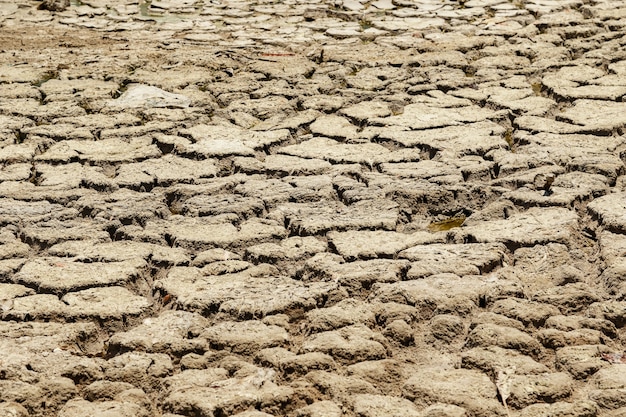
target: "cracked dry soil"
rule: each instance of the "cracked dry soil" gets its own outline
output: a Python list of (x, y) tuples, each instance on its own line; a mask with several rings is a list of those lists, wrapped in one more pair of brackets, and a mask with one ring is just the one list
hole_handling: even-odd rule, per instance
[(0, 1), (0, 417), (50, 417), (388, 417), (626, 417), (626, 136), (626, 2), (617, 0), (292, 0)]

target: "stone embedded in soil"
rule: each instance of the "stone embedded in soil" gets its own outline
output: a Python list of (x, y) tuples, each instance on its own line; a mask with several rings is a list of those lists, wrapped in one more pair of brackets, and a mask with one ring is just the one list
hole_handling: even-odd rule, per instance
[(147, 264), (141, 260), (131, 260), (119, 262), (111, 262), (107, 263), (95, 262), (88, 263), (76, 262), (70, 259), (54, 257), (39, 257), (25, 263), (17, 274), (12, 277), (13, 282), (34, 287), (39, 291), (60, 294), (92, 287), (97, 287), (109, 285), (118, 285), (133, 282), (143, 276), (147, 269)]
[(506, 415), (504, 408), (497, 398), (496, 387), (492, 381), (484, 374), (475, 370), (459, 369), (426, 368), (409, 378), (402, 387), (402, 396), (414, 402), (419, 406), (427, 406), (437, 403), (452, 404), (465, 408), (475, 416), (502, 416)]
[(323, 298), (337, 286), (333, 283), (303, 283), (284, 277), (278, 276), (275, 268), (266, 265), (246, 269), (241, 272), (216, 276), (205, 275), (201, 269), (180, 267), (171, 269), (166, 277), (155, 281), (155, 287), (174, 297), (178, 305), (189, 311), (203, 312), (222, 311), (235, 318), (244, 317), (259, 317), (279, 313), (287, 313), (291, 310), (309, 310), (321, 303)]
[(304, 340), (301, 348), (303, 352), (318, 352), (327, 353), (337, 360), (347, 363), (353, 363), (366, 360), (381, 359), (387, 357), (387, 352), (384, 344), (386, 339), (381, 335), (371, 330), (363, 324), (355, 324), (338, 330), (323, 332), (310, 336)]
[(130, 84), (125, 92), (121, 96), (114, 100), (109, 101), (108, 106), (114, 109), (119, 110), (142, 108), (160, 107), (171, 108), (184, 108), (190, 106), (191, 100), (186, 96), (179, 94), (175, 94), (165, 91), (153, 86), (138, 84)]
[(145, 319), (141, 325), (127, 331), (114, 334), (109, 340), (109, 349), (116, 351), (144, 351), (150, 353), (168, 353), (181, 356), (186, 353), (199, 351), (208, 349), (208, 342), (203, 338), (199, 337), (203, 329), (208, 326), (208, 322), (200, 315), (183, 311), (164, 311), (158, 317)]
[(441, 273), (453, 273), (460, 275), (480, 274), (486, 272), (501, 264), (504, 258), (505, 246), (497, 244), (443, 244), (419, 245), (408, 248), (399, 253), (399, 257), (411, 261), (411, 267), (407, 274), (407, 279), (417, 279)]

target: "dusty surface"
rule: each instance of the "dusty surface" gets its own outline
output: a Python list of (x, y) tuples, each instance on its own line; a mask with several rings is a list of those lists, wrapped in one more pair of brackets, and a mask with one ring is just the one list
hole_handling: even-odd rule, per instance
[(510, 416), (626, 417), (626, 137), (626, 2), (587, 0), (428, 0), (273, 0), (33, 1), (0, 1), (0, 416), (327, 417), (340, 416), (477, 417)]

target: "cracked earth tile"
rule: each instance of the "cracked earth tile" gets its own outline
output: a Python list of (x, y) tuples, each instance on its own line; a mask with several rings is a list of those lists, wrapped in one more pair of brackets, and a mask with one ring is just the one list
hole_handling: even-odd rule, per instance
[(72, 100), (77, 98), (90, 99), (111, 98), (120, 86), (116, 83), (111, 81), (103, 81), (95, 79), (74, 79), (70, 80), (64, 79), (51, 79), (41, 84), (39, 88), (43, 93), (47, 101), (68, 100)]
[(162, 246), (139, 242), (129, 241), (99, 242), (91, 240), (81, 241), (69, 241), (57, 244), (48, 249), (48, 254), (52, 256), (63, 257), (70, 257), (77, 261), (88, 263), (99, 262), (118, 262), (130, 260), (143, 260), (158, 264), (175, 265), (185, 265), (190, 263), (190, 257), (185, 251), (178, 248), (171, 248), (167, 246)]
[(350, 121), (343, 117), (332, 115), (325, 115), (317, 118), (310, 126), (311, 133), (321, 136), (325, 136), (331, 138), (340, 138), (353, 139), (358, 136), (357, 130), (357, 126), (350, 123)]
[(390, 258), (394, 257), (401, 251), (410, 247), (435, 243), (445, 243), (445, 236), (442, 234), (435, 234), (427, 232), (417, 232), (408, 234), (391, 231), (352, 231), (340, 232), (332, 231), (327, 234), (329, 241), (336, 249), (339, 254), (347, 260), (365, 259), (374, 258)]
[(189, 154), (198, 155), (208, 158), (214, 156), (239, 155), (243, 156), (250, 155), (254, 155), (254, 150), (262, 149), (286, 141), (290, 138), (290, 132), (286, 129), (275, 130), (264, 132), (257, 132), (239, 128), (233, 125), (229, 126), (225, 125), (207, 125), (201, 124), (180, 131), (181, 135), (189, 137), (193, 139), (195, 143), (187, 146), (184, 152)]
[(268, 370), (260, 369), (258, 374), (243, 378), (231, 378), (218, 381), (206, 386), (201, 386), (186, 384), (176, 388), (164, 399), (164, 410), (176, 413), (185, 413), (192, 412), (199, 415), (210, 416), (216, 413), (223, 412), (229, 415), (234, 415), (239, 411), (249, 409), (265, 410), (282, 409), (292, 398), (295, 390), (284, 386), (279, 386), (272, 382), (272, 373)]
[(492, 110), (482, 108), (474, 105), (455, 108), (438, 108), (419, 103), (406, 105), (401, 115), (392, 116), (385, 118), (375, 118), (371, 120), (372, 124), (384, 126), (395, 126), (417, 130), (457, 125), (479, 122), (488, 119), (500, 117), (500, 113)]
[(537, 302), (529, 300), (510, 298), (496, 301), (493, 305), (491, 311), (520, 321), (527, 326), (532, 325), (537, 328), (542, 327), (547, 319), (552, 316), (559, 314), (559, 310), (552, 305), (541, 302)]
[(7, 198), (3, 198), (0, 203), (0, 225), (28, 223), (36, 223), (48, 221), (55, 219), (66, 220), (77, 216), (76, 210), (66, 208), (58, 204), (52, 204), (47, 201), (20, 201)]
[(431, 369), (427, 368), (407, 380), (402, 387), (402, 396), (423, 407), (437, 403), (452, 404), (465, 408), (474, 415), (483, 417), (492, 416), (505, 416), (504, 408), (497, 399), (496, 385), (484, 374), (475, 370), (459, 369), (443, 369), (435, 368)]
[(160, 381), (165, 377), (170, 375), (173, 371), (173, 365), (169, 355), (158, 353), (132, 352), (128, 352), (121, 355), (109, 359), (106, 366), (105, 375), (106, 380), (117, 382), (124, 382), (140, 388), (147, 392), (151, 392), (160, 386)]
[(111, 285), (118, 285), (134, 281), (143, 275), (147, 266), (146, 262), (137, 260), (120, 262), (102, 263), (97, 262), (93, 263), (76, 262), (65, 258), (47, 257), (31, 260), (24, 264), (18, 273), (13, 276), (12, 280), (17, 283), (34, 287), (41, 292), (60, 294), (92, 287)]
[(462, 278), (449, 273), (429, 276), (421, 279), (391, 283), (378, 283), (373, 285), (370, 301), (387, 303), (391, 302), (413, 306), (419, 310), (419, 315), (422, 320), (429, 319), (434, 315), (450, 313), (465, 316), (480, 305), (482, 299), (494, 298), (499, 293), (508, 291), (506, 282), (495, 283), (486, 278), (475, 276), (466, 276)]
[(540, 417), (544, 417), (560, 415), (568, 415), (574, 417), (592, 417), (597, 415), (598, 409), (597, 404), (589, 400), (584, 400), (580, 401), (569, 402), (561, 401), (557, 401), (551, 404), (533, 404), (521, 410), (520, 417), (529, 417), (533, 416)]
[(558, 115), (558, 118), (572, 123), (581, 126), (585, 131), (596, 134), (601, 133), (610, 133), (617, 129), (626, 125), (626, 116), (624, 116), (626, 108), (626, 104), (618, 102), (613, 102), (598, 100), (590, 100), (582, 99), (575, 101), (573, 106), (566, 109)]
[(150, 410), (143, 407), (141, 405), (130, 402), (118, 401), (112, 401), (92, 402), (81, 399), (72, 399), (66, 403), (59, 412), (58, 417), (79, 417), (87, 415), (94, 415), (109, 414), (124, 417), (148, 417), (152, 414)]
[(560, 134), (590, 133), (594, 133), (594, 129), (588, 129), (584, 126), (577, 124), (572, 124), (565, 122), (543, 117), (528, 115), (522, 115), (514, 119), (513, 123), (515, 127), (532, 132), (544, 132)]
[(460, 156), (467, 155), (482, 155), (494, 149), (508, 147), (503, 138), (506, 129), (495, 123), (491, 122), (478, 122), (476, 123), (469, 123), (462, 126), (452, 126), (440, 128), (421, 130), (401, 130), (392, 128), (383, 130), (379, 133), (379, 138), (395, 142), (407, 147), (419, 147), (431, 153), (442, 151)]
[(579, 329), (566, 332), (554, 329), (542, 329), (537, 332), (536, 337), (544, 347), (551, 349), (558, 349), (566, 346), (589, 345), (597, 345), (602, 343), (605, 339), (600, 331), (591, 329)]
[[(563, 372), (557, 372), (538, 375), (514, 375), (512, 378), (510, 396), (506, 402), (512, 407), (518, 409), (540, 402), (553, 403), (568, 398), (573, 390), (574, 381), (569, 375)], [(535, 388), (532, 390), (528, 390), (529, 385)]]
[(607, 193), (609, 190), (606, 177), (598, 174), (591, 174), (580, 172), (570, 172), (563, 175), (559, 175), (550, 188), (549, 196), (544, 189), (534, 189), (533, 185), (525, 187), (503, 194), (503, 197), (508, 199), (521, 206), (539, 206), (541, 207), (550, 206), (573, 207), (575, 202), (580, 202), (589, 200)]
[(310, 158), (303, 158), (294, 156), (278, 154), (268, 155), (263, 162), (264, 170), (270, 175), (290, 176), (295, 175), (316, 175), (328, 172), (332, 166), (328, 161), (322, 159)]
[(217, 175), (218, 170), (213, 161), (206, 160), (200, 161), (195, 161), (171, 155), (166, 155), (161, 158), (155, 159), (150, 159), (136, 163), (124, 164), (118, 169), (115, 180), (120, 186), (131, 187), (137, 189), (143, 186), (150, 187), (155, 186), (168, 186), (177, 183), (193, 183), (200, 179), (213, 177)]
[(343, 259), (339, 256), (327, 253), (320, 253), (306, 262), (304, 268), (298, 273), (301, 279), (306, 282), (325, 281), (333, 281), (349, 290), (357, 293), (364, 288), (370, 288), (374, 282), (397, 282), (401, 280), (408, 267), (408, 262), (400, 260), (383, 259), (379, 260), (359, 261), (347, 263), (343, 263)]
[(508, 245), (525, 246), (530, 246), (552, 242), (567, 244), (571, 237), (571, 229), (575, 228), (578, 223), (579, 217), (575, 212), (562, 208), (532, 208), (525, 212), (512, 215), (509, 219), (486, 222), (469, 223), (456, 230), (459, 236), (463, 236), (474, 242), (501, 242)]
[(246, 249), (246, 259), (256, 263), (261, 263), (261, 262), (274, 264), (279, 261), (283, 260), (296, 261), (310, 257), (318, 253), (326, 251), (327, 247), (326, 243), (314, 237), (297, 237), (293, 236), (283, 240), (279, 244), (269, 243), (251, 246)]
[(165, 218), (171, 214), (166, 202), (165, 196), (157, 192), (148, 193), (138, 192), (127, 189), (122, 189), (108, 194), (102, 193), (88, 195), (80, 198), (70, 205), (84, 216), (99, 219), (107, 220), (116, 219), (120, 221), (124, 224), (130, 224), (134, 223), (145, 224), (147, 220), (155, 218)]
[(333, 230), (337, 231), (382, 228), (386, 230), (394, 230), (398, 219), (398, 205), (391, 200), (363, 200), (347, 206), (337, 202), (291, 203), (279, 206), (277, 210), (284, 216), (290, 230), (301, 235), (314, 235)]
[(266, 265), (249, 268), (241, 272), (216, 276), (206, 275), (199, 268), (172, 268), (165, 278), (155, 281), (155, 288), (163, 290), (174, 297), (177, 304), (188, 310), (201, 312), (222, 311), (234, 317), (260, 317), (280, 313), (289, 314), (290, 310), (310, 310), (320, 304), (325, 296), (336, 288), (335, 283), (303, 283), (289, 278), (276, 276), (277, 270)]
[(390, 415), (406, 417), (421, 417), (422, 414), (414, 403), (406, 399), (392, 396), (364, 394), (354, 396), (354, 402), (353, 409), (357, 416), (362, 417), (374, 417), (384, 415)]
[(94, 134), (89, 129), (66, 123), (59, 123), (55, 124), (45, 124), (21, 129), (21, 133), (26, 135), (28, 139), (34, 139), (34, 137), (43, 137), (52, 139), (56, 141), (69, 140), (67, 139), (78, 140), (95, 140)]
[(296, 416), (299, 417), (341, 417), (343, 414), (342, 410), (335, 402), (329, 401), (318, 401), (306, 406), (295, 410)]
[(152, 144), (152, 138), (137, 138), (127, 142), (117, 139), (109, 139), (92, 142), (90, 141), (81, 141), (69, 140), (57, 143), (41, 155), (36, 156), (34, 160), (54, 163), (63, 163), (69, 161), (77, 161), (95, 163), (111, 163), (134, 162), (152, 158), (160, 157), (161, 153), (156, 145)]
[(626, 193), (613, 193), (608, 195), (598, 198), (588, 204), (587, 209), (605, 228), (611, 232), (618, 233), (626, 233)]
[(233, 213), (242, 219), (258, 216), (265, 211), (265, 207), (264, 203), (261, 199), (254, 197), (246, 197), (235, 194), (217, 194), (213, 195), (197, 195), (186, 200), (182, 205), (182, 214), (190, 216), (213, 216), (228, 213)]
[(387, 352), (385, 347), (386, 339), (378, 333), (371, 330), (362, 324), (356, 324), (336, 330), (318, 333), (305, 339), (300, 350), (304, 352), (320, 352), (328, 354), (339, 360), (350, 364), (367, 360), (381, 359), (387, 357)]
[(82, 220), (72, 220), (60, 221), (56, 219), (49, 221), (40, 223), (36, 225), (30, 225), (23, 228), (20, 234), (22, 239), (28, 244), (36, 247), (43, 248), (48, 247), (59, 242), (75, 240), (93, 240), (101, 242), (105, 242), (110, 241), (110, 235), (105, 229), (106, 225)]
[(283, 147), (279, 150), (279, 153), (305, 158), (320, 159), (326, 160), (334, 164), (351, 163), (356, 163), (372, 165), (383, 162), (398, 162), (410, 160), (420, 160), (418, 151), (405, 149), (403, 150), (391, 151), (380, 145), (373, 143), (347, 144), (326, 138), (317, 137), (296, 145), (291, 145)]
[(152, 304), (147, 298), (140, 296), (134, 294), (125, 288), (117, 286), (94, 288), (86, 289), (81, 291), (68, 293), (62, 297), (62, 302), (66, 307), (66, 317), (75, 318), (97, 318), (105, 320), (119, 320), (131, 318), (140, 315), (146, 311)]
[(253, 354), (261, 349), (286, 345), (289, 341), (289, 335), (283, 328), (272, 325), (269, 326), (259, 321), (250, 320), (242, 322), (233, 322), (225, 321), (207, 328), (200, 335), (207, 340), (212, 348), (220, 350), (229, 348), (232, 352), (245, 355), (249, 355)]
[(206, 217), (190, 218), (182, 216), (176, 219), (171, 217), (168, 221), (151, 222), (146, 226), (148, 231), (154, 224), (155, 232), (166, 236), (170, 236), (175, 246), (188, 249), (205, 249), (217, 247), (225, 248), (242, 247), (281, 239), (287, 236), (287, 230), (275, 222), (254, 217), (243, 222), (237, 227), (230, 223), (215, 222), (211, 224), (205, 221)]
[(10, 164), (31, 162), (34, 158), (36, 154), (36, 146), (32, 144), (10, 144), (12, 145), (3, 146), (0, 150), (0, 161), (6, 164)]
[(567, 372), (576, 379), (586, 379), (601, 369), (610, 365), (600, 357), (600, 353), (610, 353), (610, 348), (604, 345), (582, 345), (580, 346), (569, 346), (558, 349), (556, 352), (555, 362), (557, 370)]
[(501, 265), (504, 259), (505, 246), (495, 243), (485, 243), (481, 244), (438, 244), (413, 246), (400, 252), (399, 257), (411, 261), (411, 267), (407, 274), (407, 279), (416, 279), (443, 273), (453, 273), (461, 275), (477, 275), (488, 272), (496, 266)]
[(37, 185), (43, 187), (54, 187), (58, 189), (92, 188), (98, 190), (114, 190), (116, 187), (112, 180), (106, 174), (104, 169), (100, 167), (93, 167), (84, 165), (77, 163), (70, 163), (62, 165), (35, 164), (34, 167), (39, 181)]
[(311, 333), (315, 333), (332, 330), (359, 323), (364, 324), (369, 327), (373, 327), (376, 322), (376, 318), (369, 304), (351, 298), (347, 298), (332, 306), (325, 308), (312, 310), (306, 313), (306, 317), (308, 321), (305, 328)]
[(495, 346), (491, 346), (484, 348), (473, 348), (463, 353), (461, 359), (461, 367), (467, 369), (474, 369), (479, 370), (494, 378), (497, 376), (499, 370), (504, 369), (510, 366), (514, 366), (518, 375), (535, 374), (540, 374), (549, 372), (549, 368), (526, 355), (521, 354), (515, 350), (505, 349)]
[(514, 349), (526, 355), (530, 355), (535, 359), (541, 351), (541, 346), (537, 340), (525, 332), (511, 327), (492, 324), (479, 324), (470, 332), (467, 338), (466, 347), (472, 348), (475, 347), (489, 348), (491, 346), (495, 346), (506, 349)]

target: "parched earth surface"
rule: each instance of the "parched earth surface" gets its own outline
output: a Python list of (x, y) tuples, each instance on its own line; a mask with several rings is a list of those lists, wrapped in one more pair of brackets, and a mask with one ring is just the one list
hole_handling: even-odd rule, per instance
[(586, 0), (258, 0), (48, 1), (0, 0), (0, 416), (75, 417), (336, 417), (506, 417), (626, 417), (626, 100), (626, 2)]

